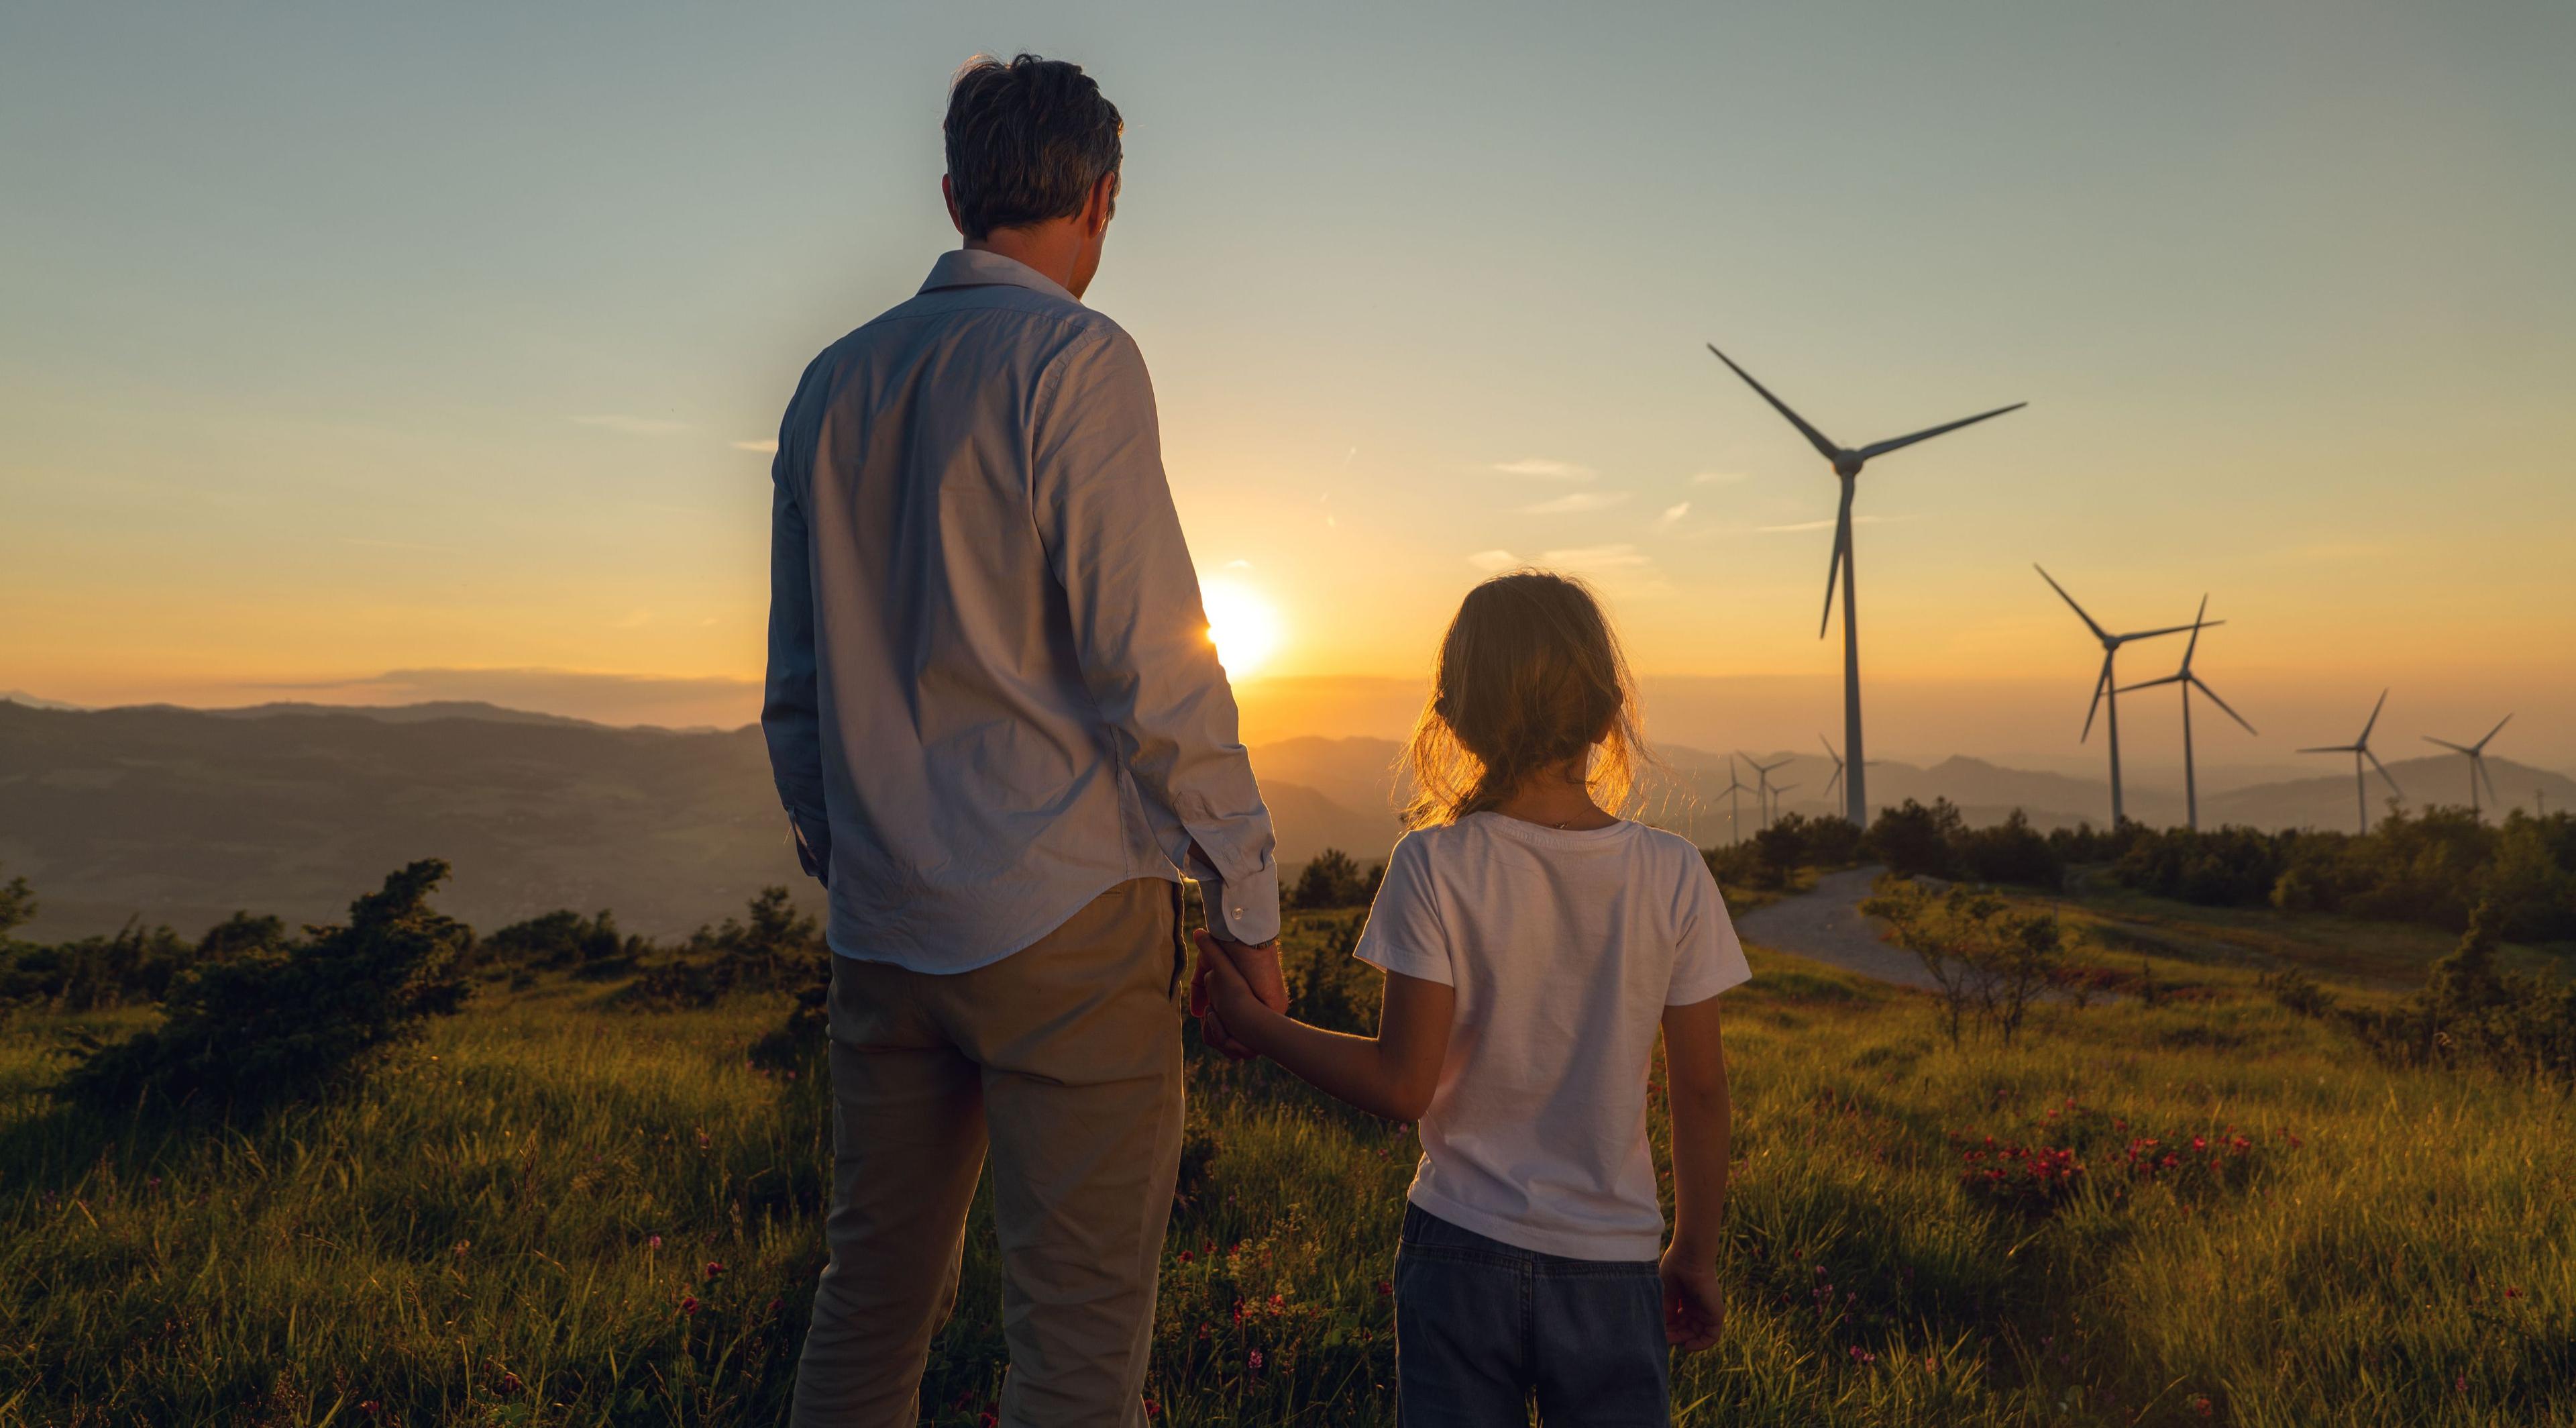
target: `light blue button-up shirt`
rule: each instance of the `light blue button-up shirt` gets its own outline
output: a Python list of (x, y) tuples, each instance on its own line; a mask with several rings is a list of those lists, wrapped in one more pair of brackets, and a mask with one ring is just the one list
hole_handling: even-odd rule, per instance
[(1110, 886), (1139, 877), (1200, 879), (1216, 930), (1248, 943), (1275, 937), (1279, 918), (1273, 830), (1238, 735), (1237, 707), (1207, 632), (1197, 580), (1161, 466), (1155, 400), (1138, 347), (1122, 329), (1028, 266), (987, 251), (945, 253), (918, 294), (827, 348), (808, 368), (783, 419), (773, 473), (773, 584), (763, 725), (777, 783), (809, 870), (826, 879), (834, 952), (938, 974), (971, 971), (1032, 944)]

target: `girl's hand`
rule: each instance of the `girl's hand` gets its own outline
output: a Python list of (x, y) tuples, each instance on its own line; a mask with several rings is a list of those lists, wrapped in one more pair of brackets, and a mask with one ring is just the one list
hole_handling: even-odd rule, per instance
[(1713, 1263), (1701, 1256), (1681, 1254), (1676, 1246), (1665, 1251), (1660, 1264), (1664, 1313), (1668, 1344), (1692, 1353), (1715, 1345), (1722, 1331), (1725, 1315), (1724, 1294)]
[(1262, 1000), (1234, 962), (1228, 945), (1203, 928), (1192, 933), (1199, 952), (1200, 968), (1210, 1006), (1233, 1039), (1239, 1040), (1259, 1025), (1261, 1018), (1279, 1015)]

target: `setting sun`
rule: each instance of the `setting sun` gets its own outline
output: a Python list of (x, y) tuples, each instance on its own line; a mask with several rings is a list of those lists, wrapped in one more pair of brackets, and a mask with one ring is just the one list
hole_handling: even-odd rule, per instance
[(1267, 599), (1249, 588), (1229, 582), (1215, 582), (1203, 587), (1202, 598), (1210, 637), (1229, 676), (1242, 679), (1258, 672), (1283, 641), (1283, 625), (1277, 610)]

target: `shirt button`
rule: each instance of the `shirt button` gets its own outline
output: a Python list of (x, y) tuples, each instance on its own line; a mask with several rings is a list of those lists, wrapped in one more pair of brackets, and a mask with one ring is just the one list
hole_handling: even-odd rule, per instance
[(1231, 909), (1231, 916), (1238, 919), (1242, 918), (1246, 916), (1246, 909), (1240, 906), (1237, 906)]

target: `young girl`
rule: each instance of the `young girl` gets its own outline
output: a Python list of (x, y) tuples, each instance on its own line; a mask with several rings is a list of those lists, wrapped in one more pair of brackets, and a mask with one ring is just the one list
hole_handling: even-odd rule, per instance
[[(1607, 621), (1583, 585), (1556, 575), (1528, 571), (1495, 578), (1470, 592), (1442, 642), (1433, 696), (1406, 754), (1417, 792), (1355, 954), (1387, 974), (1377, 1037), (1331, 1034), (1268, 1010), (1233, 967), (1225, 944), (1199, 933), (1211, 1001), (1228, 1034), (1328, 1093), (1386, 1118), (1417, 1121), (1424, 1152), (1410, 1191), (1395, 1272), (1400, 1420), (1409, 1425), (1526, 1423), (1532, 1399), (1545, 1425), (1667, 1424), (1668, 1344), (1695, 1351), (1716, 1341), (1724, 1313), (1715, 1267), (1727, 1179), (1729, 1105), (1715, 996), (1750, 975), (1715, 882), (1691, 842), (1607, 812), (1624, 802), (1639, 739), (1631, 683)], [(1658, 1028), (1665, 1040), (1677, 1219), (1667, 1246), (1646, 1130), (1647, 1084)]]

